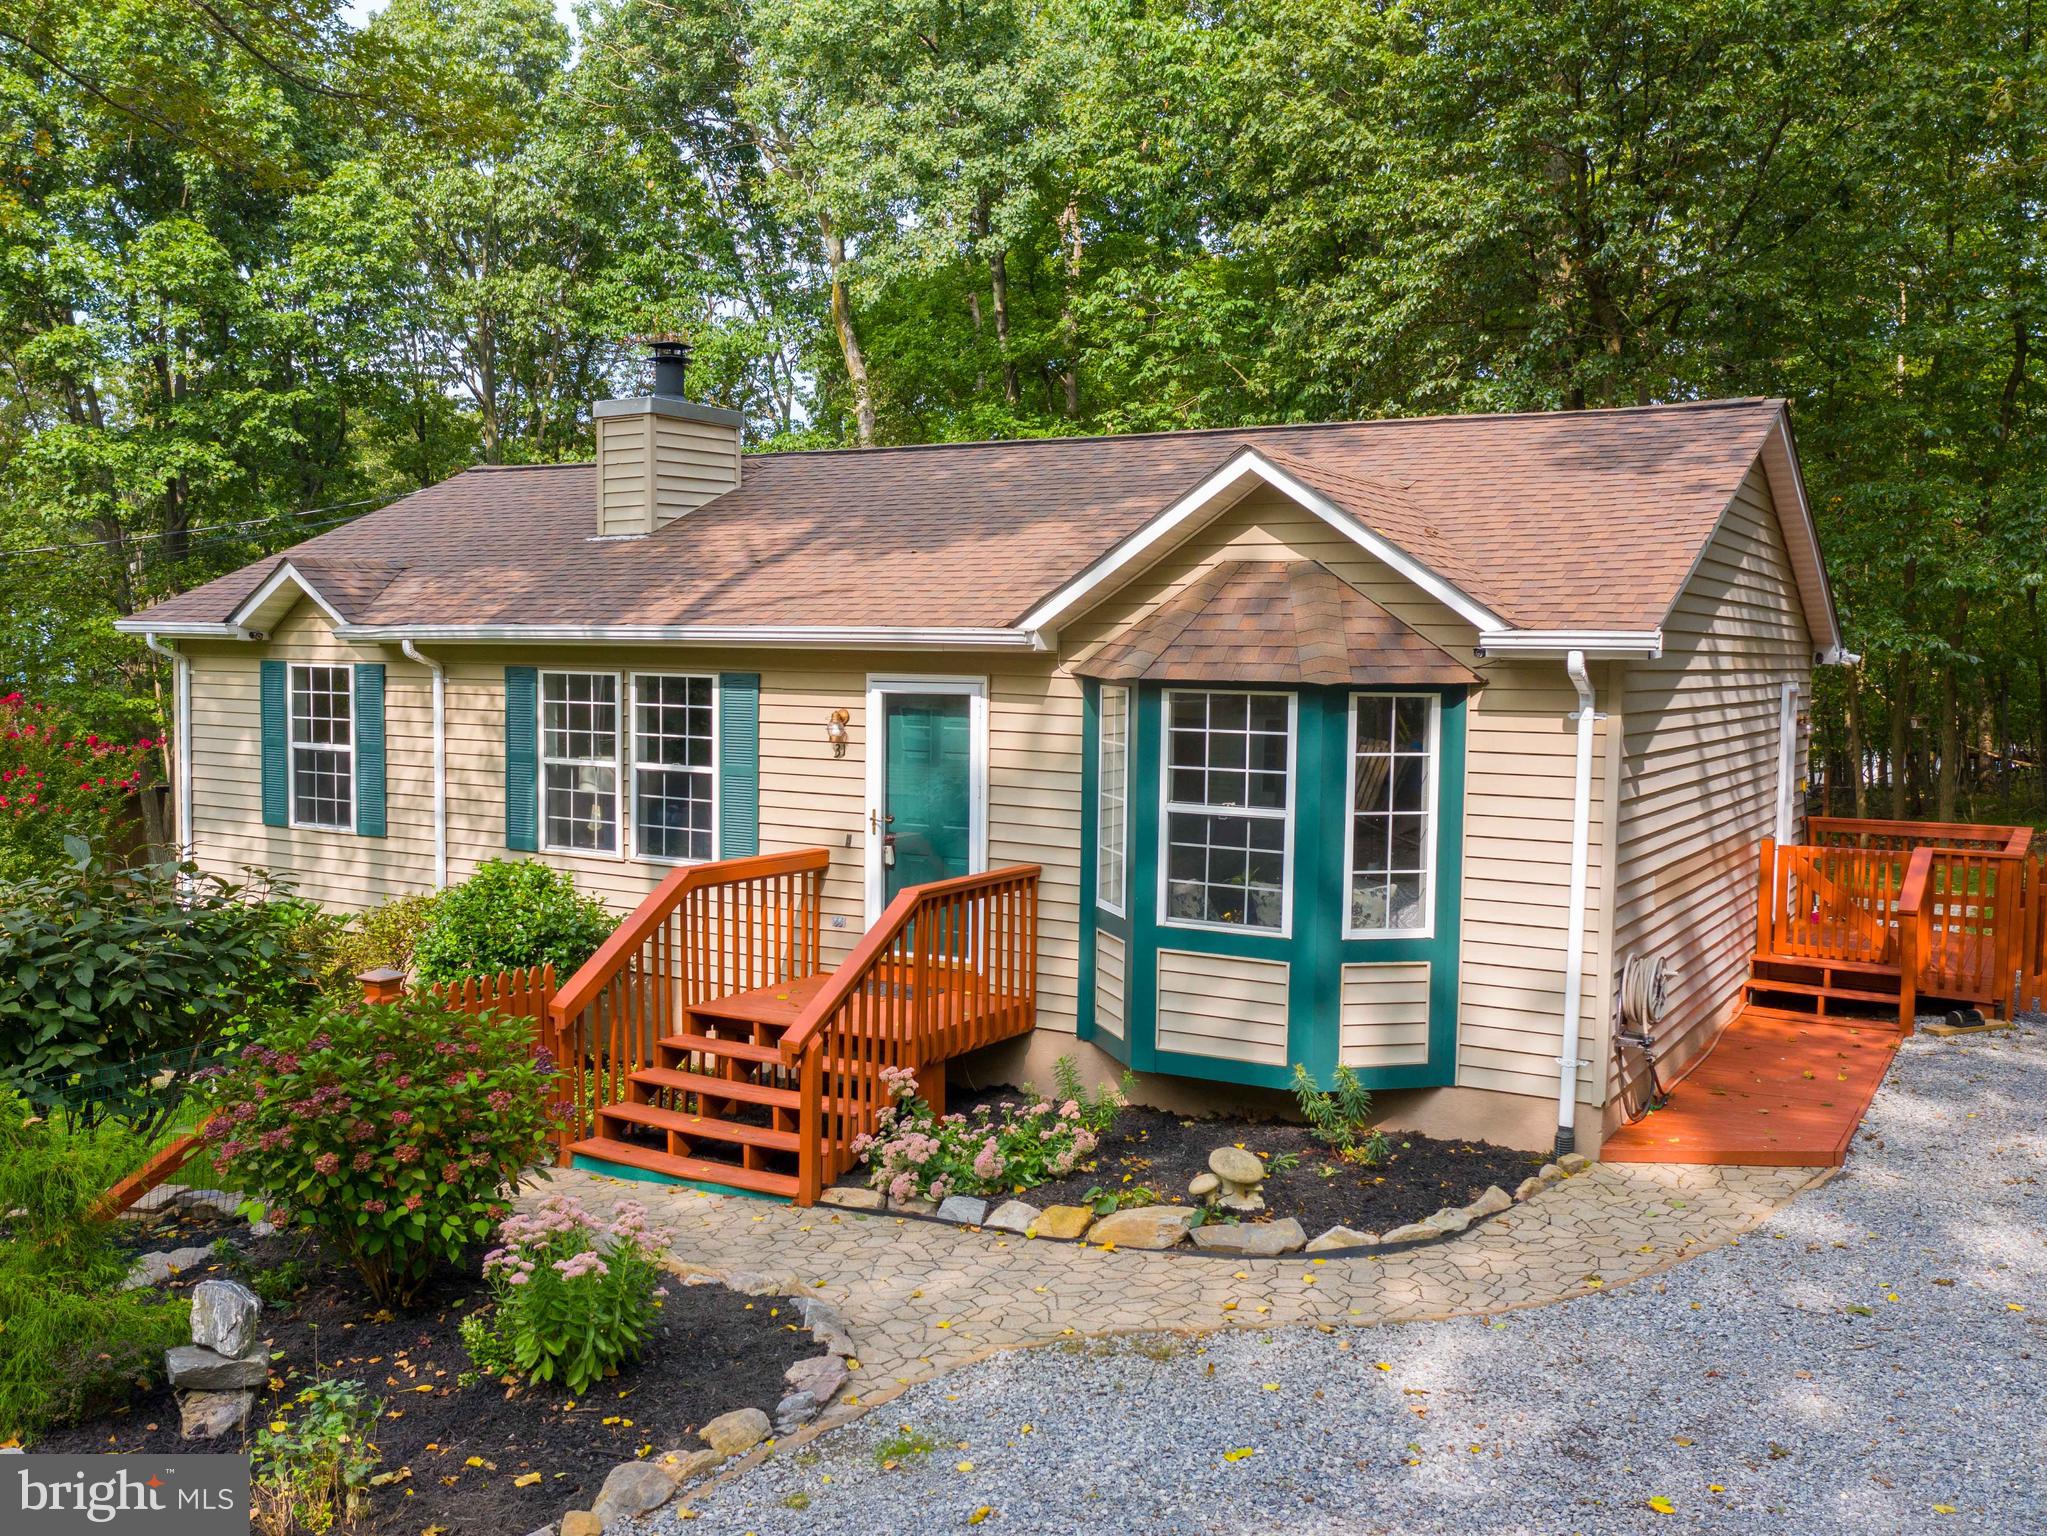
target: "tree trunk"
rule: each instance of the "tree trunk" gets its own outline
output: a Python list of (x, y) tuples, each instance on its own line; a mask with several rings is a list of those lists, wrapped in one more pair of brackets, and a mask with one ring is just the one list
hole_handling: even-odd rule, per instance
[(1076, 305), (1083, 251), (1082, 235), (1076, 202), (1070, 199), (1060, 214), (1059, 223), (1065, 249), (1065, 279), (1062, 292), (1061, 323), (1062, 346), (1067, 358), (1061, 374), (1066, 417), (1076, 419), (1079, 415), (1078, 357), (1079, 347)]
[(1862, 706), (1860, 690), (1860, 664), (1847, 668), (1845, 699), (1845, 724), (1847, 763), (1852, 789), (1853, 815), (1859, 819), (1868, 819), (1868, 789), (1864, 763)]
[(861, 447), (873, 447), (876, 432), (876, 420), (866, 362), (852, 317), (845, 279), (847, 260), (843, 235), (837, 231), (829, 214), (819, 212), (818, 220), (830, 273), (830, 306), (833, 323), (841, 348), (848, 379), (854, 398), (857, 439)]
[(1896, 820), (1906, 819), (1908, 814), (1908, 759), (1910, 744), (1910, 722), (1913, 688), (1907, 660), (1900, 657), (1896, 667), (1896, 681), (1892, 690), (1890, 728), (1890, 818)]
[(1020, 402), (1020, 387), (1017, 365), (1011, 352), (1006, 259), (1006, 252), (998, 248), (989, 252), (988, 261), (990, 272), (993, 320), (1002, 371), (1004, 401), (1013, 407)]
[(1966, 630), (1967, 604), (1964, 600), (1958, 603), (1949, 646), (1941, 666), (1939, 700), (1941, 715), (1939, 727), (1939, 760), (1936, 782), (1936, 820), (1948, 822), (1957, 820), (1958, 799), (1963, 769), (1964, 744), (1957, 684), (1957, 656)]
[(2032, 662), (2036, 691), (2036, 707), (2033, 725), (2033, 804), (2038, 807), (2047, 797), (2047, 746), (2047, 637), (2043, 637), (2037, 588), (2028, 587), (2026, 597), (2032, 643)]

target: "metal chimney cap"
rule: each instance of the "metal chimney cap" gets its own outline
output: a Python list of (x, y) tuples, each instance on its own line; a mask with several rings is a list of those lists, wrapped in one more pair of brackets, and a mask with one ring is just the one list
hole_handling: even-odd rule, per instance
[(653, 371), (652, 393), (657, 396), (679, 399), (686, 398), (686, 376), (692, 348), (681, 336), (663, 335), (646, 338), (645, 343)]

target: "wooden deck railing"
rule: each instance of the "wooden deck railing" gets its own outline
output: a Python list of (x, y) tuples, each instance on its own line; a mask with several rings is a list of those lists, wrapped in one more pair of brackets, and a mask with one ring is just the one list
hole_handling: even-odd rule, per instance
[(561, 989), (551, 1007), (571, 1099), (561, 1132), (561, 1151), (586, 1134), (594, 1107), (624, 1098), (627, 1077), (654, 1061), (654, 1042), (679, 1030), (688, 1007), (731, 993), (803, 979), (821, 970), (821, 891), (830, 851), (815, 849), (746, 857), (683, 868), (673, 872)]
[[(781, 1059), (797, 1068), (802, 1122), (797, 1203), (808, 1205), (855, 1161), (852, 1142), (873, 1130), (888, 1097), (881, 1073), (889, 1067), (919, 1073), (953, 1055), (1023, 1033), (1035, 1024), (1039, 867), (1019, 866), (902, 890), (781, 1040)], [(942, 1108), (942, 1088), (926, 1084), (926, 1096)]]
[(1807, 818), (1808, 837), (1815, 846), (1878, 849), (1908, 852), (1920, 847), (2001, 852), (2012, 851), (2013, 841), (2024, 829), (2008, 825), (1952, 823), (1814, 816)]

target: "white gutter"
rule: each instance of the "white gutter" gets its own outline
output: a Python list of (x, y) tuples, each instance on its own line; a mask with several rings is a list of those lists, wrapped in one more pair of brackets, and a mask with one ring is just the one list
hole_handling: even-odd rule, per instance
[(1663, 638), (1661, 628), (1643, 631), (1597, 630), (1481, 630), (1475, 650), (1479, 656), (1508, 656), (1530, 658), (1567, 658), (1575, 653), (1581, 656), (1618, 659), (1658, 659), (1663, 651)]
[(528, 624), (460, 625), (349, 625), (337, 626), (334, 632), (342, 640), (366, 642), (579, 643), (613, 644), (674, 643), (782, 646), (1032, 648), (1032, 634), (1023, 628), (949, 628), (901, 626), (604, 625)]
[(1565, 961), (1562, 1049), (1558, 1061), (1560, 1079), (1555, 1150), (1558, 1156), (1574, 1150), (1578, 1076), (1583, 1063), (1579, 1060), (1590, 808), (1595, 712), (1595, 694), (1587, 671), (1584, 651), (1573, 650), (1566, 658), (1566, 668), (1578, 697), (1570, 883)]
[(426, 668), (431, 673), (431, 688), (434, 836), (434, 885), (436, 890), (446, 889), (448, 881), (446, 750), (446, 678), (443, 664), (420, 653), (410, 638), (400, 642), (403, 653), (412, 661)]
[(174, 718), (176, 797), (176, 821), (175, 840), (180, 863), (192, 856), (191, 817), (192, 802), (190, 721), (191, 711), (189, 658), (160, 641), (154, 630), (142, 633), (147, 649), (171, 660), (174, 667)]
[(248, 640), (261, 638), (256, 632), (237, 624), (209, 622), (161, 622), (153, 620), (119, 619), (112, 626), (116, 632), (146, 638), (157, 635), (173, 638), (214, 638)]

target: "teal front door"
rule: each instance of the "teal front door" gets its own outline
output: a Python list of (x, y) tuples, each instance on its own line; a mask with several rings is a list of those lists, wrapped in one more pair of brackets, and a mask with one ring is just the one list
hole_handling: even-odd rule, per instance
[(884, 695), (884, 756), (881, 800), (883, 845), (882, 868), (884, 903), (904, 888), (971, 872), (972, 802), (971, 699), (957, 693), (889, 693)]

